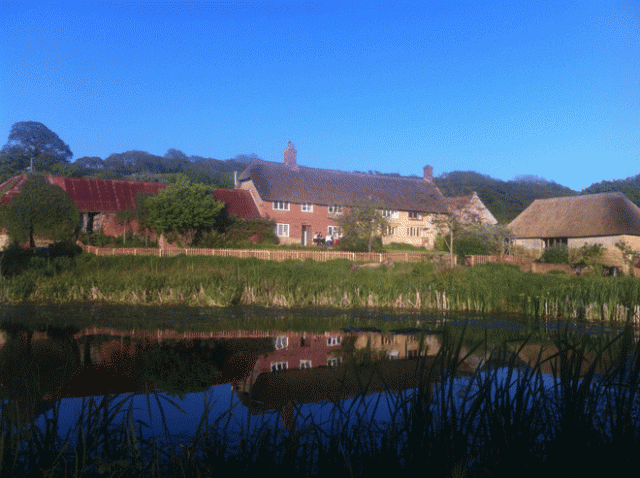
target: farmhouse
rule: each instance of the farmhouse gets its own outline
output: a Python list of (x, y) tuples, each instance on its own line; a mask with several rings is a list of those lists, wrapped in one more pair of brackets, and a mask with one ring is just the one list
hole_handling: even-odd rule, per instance
[(515, 237), (515, 243), (526, 248), (540, 251), (555, 244), (564, 244), (571, 248), (577, 248), (584, 245), (603, 244), (609, 255), (621, 260), (621, 254), (615, 246), (617, 242), (623, 241), (636, 250), (640, 249), (640, 209), (620, 192), (597, 194), (536, 200), (508, 225)]
[(451, 212), (462, 226), (468, 226), (474, 224), (479, 224), (494, 225), (498, 222), (489, 210), (480, 199), (475, 191), (471, 195), (456, 197), (447, 197), (445, 198)]
[[(130, 224), (118, 224), (115, 214), (128, 208), (132, 209), (136, 207), (136, 195), (140, 193), (154, 195), (161, 189), (168, 186), (164, 183), (159, 183), (89, 178), (72, 178), (52, 176), (45, 176), (49, 183), (59, 186), (66, 191), (70, 198), (76, 205), (81, 213), (80, 231), (85, 232), (101, 231), (106, 235), (117, 237), (125, 230), (137, 232), (138, 227), (135, 221)], [(258, 218), (260, 215), (248, 191), (219, 189), (213, 192), (214, 198), (226, 205), (228, 215), (234, 215), (240, 218)], [(0, 185), (0, 206), (8, 204), (17, 193), (28, 176), (24, 174), (12, 178)], [(0, 230), (0, 247), (4, 246), (8, 239), (5, 232)]]
[(276, 232), (282, 243), (307, 245), (312, 243), (313, 237), (319, 232), (324, 236), (340, 235), (338, 220), (348, 207), (360, 203), (368, 202), (380, 205), (383, 215), (389, 219), (389, 226), (383, 239), (383, 243), (400, 242), (433, 249), (438, 228), (436, 222), (448, 214), (448, 205), (439, 190), (432, 181), (432, 167), (424, 166), (422, 178), (384, 176), (305, 167), (297, 164), (297, 151), (290, 141), (284, 153), (284, 163), (255, 160), (239, 175), (237, 187), (250, 192), (262, 217), (268, 217), (276, 221)]

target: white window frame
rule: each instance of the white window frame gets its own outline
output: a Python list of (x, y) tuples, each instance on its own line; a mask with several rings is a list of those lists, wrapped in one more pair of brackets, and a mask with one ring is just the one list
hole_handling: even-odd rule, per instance
[(327, 338), (327, 346), (336, 346), (341, 344), (341, 337), (339, 336), (330, 336), (328, 337)]
[(421, 214), (417, 211), (409, 211), (408, 214), (408, 218), (412, 220), (421, 220), (422, 218), (422, 214)]
[(396, 235), (397, 227), (395, 226), (387, 226), (385, 235), (389, 236), (393, 236)]
[(421, 237), (421, 231), (419, 227), (408, 227), (407, 230), (407, 236), (412, 237)]
[(384, 209), (382, 211), (382, 216), (387, 218), (398, 219), (399, 217), (399, 212), (398, 210)]
[(288, 362), (284, 361), (279, 361), (281, 362), (271, 362), (271, 370), (272, 372), (286, 370), (288, 369)]
[(301, 206), (301, 211), (304, 212), (313, 212), (313, 204), (309, 203), (302, 203)]
[(312, 368), (312, 361), (310, 360), (300, 360), (300, 364), (299, 368), (302, 369), (308, 369)]
[(342, 364), (342, 357), (332, 357), (327, 359), (327, 366), (330, 367), (336, 367), (341, 364)]
[(328, 206), (328, 213), (334, 215), (338, 215), (343, 213), (343, 209), (342, 206), (336, 205), (335, 204), (333, 205)]
[(338, 226), (328, 226), (328, 234), (331, 238), (332, 237), (335, 235), (339, 235), (337, 236), (342, 237), (342, 232), (340, 227)]
[(277, 237), (289, 237), (289, 224), (277, 223), (274, 228), (274, 231)]
[(273, 201), (273, 210), (289, 211), (290, 209), (290, 203), (287, 201)]
[(288, 337), (286, 336), (279, 336), (274, 339), (274, 346), (276, 350), (278, 350), (289, 347), (288, 346)]

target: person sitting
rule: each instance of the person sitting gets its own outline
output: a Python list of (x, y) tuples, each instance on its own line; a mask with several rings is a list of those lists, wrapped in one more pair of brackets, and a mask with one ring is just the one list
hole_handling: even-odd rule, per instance
[(331, 234), (330, 236), (328, 233), (325, 239), (325, 243), (327, 246), (331, 246), (333, 245), (332, 240)]

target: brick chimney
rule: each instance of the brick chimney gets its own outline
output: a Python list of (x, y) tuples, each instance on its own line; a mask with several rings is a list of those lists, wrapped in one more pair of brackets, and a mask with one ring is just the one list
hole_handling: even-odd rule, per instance
[(423, 167), (423, 178), (425, 181), (432, 182), (433, 178), (433, 167), (429, 165)]
[(297, 152), (293, 144), (289, 140), (287, 150), (284, 150), (284, 165), (292, 169), (296, 170), (298, 169), (297, 162)]

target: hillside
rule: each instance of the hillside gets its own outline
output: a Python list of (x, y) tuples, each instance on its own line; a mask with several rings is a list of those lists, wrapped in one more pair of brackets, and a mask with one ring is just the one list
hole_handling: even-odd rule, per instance
[(522, 177), (516, 180), (504, 181), (472, 171), (454, 171), (437, 176), (434, 181), (445, 196), (461, 196), (470, 194), (475, 190), (483, 202), (500, 223), (507, 223), (511, 221), (536, 199), (577, 195), (578, 193), (567, 187), (536, 177)]

